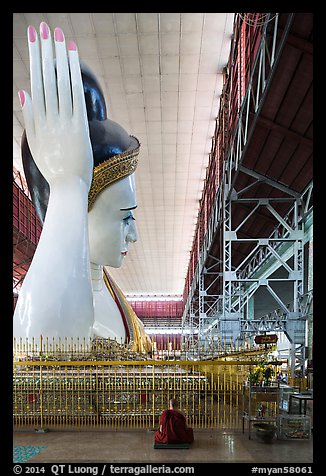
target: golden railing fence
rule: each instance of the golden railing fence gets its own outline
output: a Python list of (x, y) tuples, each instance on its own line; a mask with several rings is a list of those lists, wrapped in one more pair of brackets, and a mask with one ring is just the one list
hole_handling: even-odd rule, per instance
[(196, 428), (234, 428), (239, 426), (239, 409), (242, 382), (249, 369), (248, 363), (235, 363), (231, 361), (192, 362), (188, 361), (168, 361), (164, 362), (152, 361), (133, 361), (27, 361), (14, 362), (14, 423), (16, 427), (55, 428), (66, 428), (70, 427), (83, 428), (155, 428), (158, 424), (159, 415), (166, 408), (171, 397), (176, 397), (190, 424)]
[(13, 415), (15, 429), (35, 428), (39, 429), (153, 429), (158, 427), (160, 413), (167, 408), (170, 397), (177, 397), (189, 424), (194, 428), (241, 429), (241, 401), (242, 384), (251, 369), (256, 364), (262, 349), (240, 351), (235, 348), (229, 355), (219, 353), (214, 358), (211, 347), (207, 357), (196, 361), (194, 356), (186, 359), (172, 351), (171, 355), (165, 354), (164, 360), (156, 360), (154, 355), (135, 354), (128, 345), (121, 345), (115, 341), (99, 340), (87, 342), (75, 342), (67, 340), (58, 343), (41, 338), (39, 342), (33, 341), (14, 341), (13, 380), (14, 378)]

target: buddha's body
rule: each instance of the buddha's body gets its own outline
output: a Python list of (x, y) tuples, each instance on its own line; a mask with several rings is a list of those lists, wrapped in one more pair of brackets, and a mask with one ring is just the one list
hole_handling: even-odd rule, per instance
[[(59, 27), (54, 31), (55, 61), (52, 54), (50, 29), (44, 22), (40, 26), (40, 41), (34, 27), (28, 27), (32, 97), (24, 91), (19, 92), (27, 135), (22, 139), (22, 152), (25, 174), (36, 209), (43, 224), (43, 228), (38, 246), (20, 292), (14, 315), (13, 332), (15, 338), (37, 338), (41, 335), (50, 339), (71, 338), (88, 339), (94, 337), (111, 338), (123, 343), (130, 338), (135, 341), (135, 349), (145, 349), (150, 342), (142, 327), (121, 292), (104, 272), (104, 266), (119, 268), (127, 254), (129, 243), (138, 240), (133, 211), (137, 206), (134, 175), (139, 147), (139, 141), (130, 135), (120, 126), (107, 118), (104, 97), (95, 77), (85, 68), (81, 74), (77, 49), (74, 43), (69, 46), (67, 54), (63, 32)], [(42, 47), (39, 52), (39, 40)]]

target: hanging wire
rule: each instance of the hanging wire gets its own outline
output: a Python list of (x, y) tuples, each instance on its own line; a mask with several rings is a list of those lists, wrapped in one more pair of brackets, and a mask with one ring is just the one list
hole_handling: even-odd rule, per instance
[(270, 13), (237, 13), (240, 17), (247, 25), (252, 26), (261, 26), (271, 21), (276, 17), (277, 13), (275, 13), (269, 18)]

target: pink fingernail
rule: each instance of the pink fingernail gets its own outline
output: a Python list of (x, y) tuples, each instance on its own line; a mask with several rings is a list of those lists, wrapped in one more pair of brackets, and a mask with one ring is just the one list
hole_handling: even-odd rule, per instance
[(40, 29), (41, 37), (46, 40), (49, 36), (49, 30), (48, 26), (45, 22), (41, 22), (40, 27)]
[(54, 36), (56, 41), (61, 42), (65, 41), (64, 40), (64, 35), (62, 30), (60, 29), (62, 28), (56, 27), (54, 31)]
[(28, 27), (28, 37), (30, 42), (34, 43), (36, 40), (36, 32), (35, 28), (31, 25), (29, 26)]
[(75, 51), (77, 51), (77, 47), (75, 42), (71, 40), (70, 42), (69, 40), (68, 49), (68, 50)]
[(25, 102), (25, 95), (23, 90), (19, 90), (18, 93), (21, 105), (21, 107), (23, 107)]

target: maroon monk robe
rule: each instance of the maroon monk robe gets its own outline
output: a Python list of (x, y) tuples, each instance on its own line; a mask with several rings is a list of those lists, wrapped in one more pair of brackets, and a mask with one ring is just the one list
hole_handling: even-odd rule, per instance
[(157, 430), (154, 435), (155, 437), (155, 443), (163, 444), (167, 443), (171, 444), (176, 443), (191, 443), (194, 441), (193, 430), (192, 428), (187, 428), (186, 422), (186, 418), (179, 411), (173, 410), (165, 410), (162, 414), (160, 418), (160, 423), (162, 431)]

